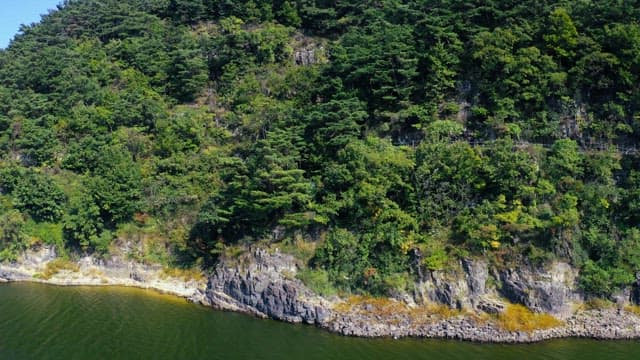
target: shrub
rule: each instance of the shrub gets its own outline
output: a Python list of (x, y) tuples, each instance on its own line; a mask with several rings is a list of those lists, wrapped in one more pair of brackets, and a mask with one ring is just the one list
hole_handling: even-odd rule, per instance
[(629, 305), (624, 308), (627, 312), (637, 315), (635, 316), (640, 316), (640, 306), (636, 305)]
[(523, 305), (516, 304), (512, 304), (507, 306), (506, 310), (498, 316), (497, 324), (502, 328), (509, 331), (520, 331), (531, 332), (537, 330), (547, 329), (561, 326), (563, 322), (548, 314), (543, 314), (535, 313)]
[(47, 176), (33, 171), (29, 171), (25, 173), (23, 178), (19, 180), (18, 186), (13, 190), (14, 202), (15, 207), (26, 212), (37, 221), (57, 221), (62, 217), (64, 205), (66, 202), (66, 196), (53, 180)]
[(78, 272), (80, 267), (75, 263), (63, 258), (57, 258), (47, 263), (45, 268), (43, 272), (41, 273), (39, 277), (46, 280), (50, 279), (52, 277), (61, 271), (65, 271)]
[(337, 291), (332, 285), (329, 280), (329, 276), (327, 272), (323, 270), (304, 269), (300, 271), (295, 276), (304, 283), (308, 287), (316, 293), (322, 296), (328, 296), (335, 295)]
[(25, 226), (25, 234), (33, 240), (31, 241), (39, 242), (50, 245), (56, 245), (59, 250), (63, 249), (64, 245), (62, 224), (58, 223), (49, 223), (47, 222), (37, 223), (33, 221), (28, 221)]
[(163, 275), (167, 277), (180, 278), (186, 281), (199, 281), (203, 280), (205, 276), (200, 269), (196, 268), (180, 268), (168, 267), (163, 269)]
[(607, 271), (594, 262), (588, 259), (585, 264), (580, 274), (579, 285), (586, 293), (604, 297), (610, 294), (612, 290), (610, 275)]
[(24, 219), (22, 214), (16, 210), (10, 210), (5, 213), (0, 215), (0, 261), (13, 261), (17, 260), (18, 255), (26, 246), (26, 240), (24, 234)]

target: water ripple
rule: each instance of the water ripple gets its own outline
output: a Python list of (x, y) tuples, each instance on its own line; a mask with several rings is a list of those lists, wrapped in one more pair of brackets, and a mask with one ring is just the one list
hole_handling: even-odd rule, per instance
[(629, 359), (640, 358), (640, 341), (601, 342), (586, 340), (559, 340), (530, 345), (482, 345), (451, 341), (408, 339), (397, 341), (386, 339), (371, 340), (337, 336), (309, 326), (285, 324), (236, 314), (219, 312), (193, 305), (181, 300), (147, 291), (123, 288), (56, 287), (37, 284), (2, 284), (0, 288), (0, 359), (218, 359), (295, 360), (420, 359), (438, 360), (497, 359), (503, 360), (544, 359), (572, 360)]

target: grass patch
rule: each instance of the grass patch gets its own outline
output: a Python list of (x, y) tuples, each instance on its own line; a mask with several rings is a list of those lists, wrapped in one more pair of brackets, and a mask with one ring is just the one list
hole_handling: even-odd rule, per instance
[(614, 307), (614, 303), (608, 300), (599, 298), (592, 298), (584, 302), (584, 307), (583, 305), (584, 310), (599, 310), (608, 309)]
[(329, 280), (329, 277), (327, 272), (323, 270), (304, 269), (297, 272), (296, 277), (304, 283), (308, 287), (313, 291), (318, 294), (322, 296), (331, 296), (336, 294), (337, 290), (333, 286)]
[(200, 281), (204, 280), (205, 276), (199, 269), (195, 268), (163, 268), (163, 276), (166, 277), (179, 278), (185, 281)]
[(445, 305), (439, 304), (429, 304), (421, 306), (412, 307), (402, 302), (397, 301), (384, 297), (376, 297), (356, 295), (348, 297), (344, 302), (335, 305), (334, 310), (340, 313), (354, 313), (366, 314), (372, 316), (385, 318), (400, 317), (404, 317), (412, 319), (415, 321), (426, 323), (455, 317), (463, 314), (463, 312)]
[(36, 276), (41, 279), (48, 280), (56, 274), (62, 271), (66, 271), (77, 272), (79, 271), (79, 266), (75, 263), (66, 259), (61, 258), (57, 258), (47, 263), (45, 267), (44, 271)]
[(82, 273), (86, 276), (89, 276), (93, 278), (102, 278), (105, 276), (104, 272), (100, 270), (95, 268), (92, 268), (87, 271)]
[(543, 314), (535, 313), (523, 305), (515, 304), (510, 304), (503, 313), (498, 315), (497, 324), (502, 328), (509, 331), (520, 331), (531, 332), (537, 330), (547, 329), (562, 326), (563, 322), (548, 314)]
[(305, 264), (306, 264), (312, 259), (316, 252), (317, 243), (308, 241), (306, 241), (299, 236), (295, 236), (292, 240), (292, 238), (286, 239), (282, 242), (274, 246), (279, 247), (283, 252), (291, 255), (298, 260)]
[(349, 297), (343, 302), (336, 305), (334, 309), (339, 312), (346, 313), (354, 311), (365, 311), (373, 315), (386, 316), (407, 312), (409, 309), (407, 305), (384, 297), (375, 297), (359, 295), (354, 295)]
[(135, 214), (135, 221), (120, 225), (115, 233), (117, 241), (110, 245), (109, 252), (113, 254), (117, 254), (121, 244), (130, 243), (134, 246), (129, 246), (128, 252), (123, 255), (132, 260), (146, 264), (160, 264), (167, 265), (170, 263), (171, 257), (168, 250), (170, 241), (161, 228), (157, 225), (156, 220), (145, 214)]
[(60, 251), (64, 250), (63, 227), (61, 223), (46, 223), (48, 222), (37, 223), (32, 220), (26, 221), (24, 232), (27, 236), (32, 244), (38, 243), (42, 243), (56, 246), (56, 250)]
[(627, 305), (629, 306), (625, 306), (624, 310), (635, 315), (640, 317), (640, 306), (636, 305)]
[(419, 307), (412, 309), (412, 313), (416, 316), (425, 316), (434, 317), (438, 319), (448, 319), (454, 317), (459, 316), (463, 314), (463, 312), (459, 310), (443, 304), (431, 304), (425, 306)]
[(246, 252), (246, 248), (244, 246), (240, 245), (227, 245), (229, 246), (224, 246), (222, 252), (225, 258), (230, 259), (239, 259), (241, 255), (245, 253)]

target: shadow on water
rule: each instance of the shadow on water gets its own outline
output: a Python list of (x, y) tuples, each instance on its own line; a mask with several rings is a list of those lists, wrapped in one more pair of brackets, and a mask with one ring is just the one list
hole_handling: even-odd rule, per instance
[(59, 287), (36, 284), (2, 284), (0, 288), (0, 359), (258, 359), (271, 360), (302, 359), (306, 360), (377, 359), (565, 359), (627, 359), (640, 358), (640, 341), (601, 341), (569, 339), (526, 345), (477, 344), (454, 341), (415, 339), (364, 339), (343, 337), (306, 325), (293, 325), (236, 314), (216, 311), (189, 303), (182, 299), (139, 289), (111, 287)]

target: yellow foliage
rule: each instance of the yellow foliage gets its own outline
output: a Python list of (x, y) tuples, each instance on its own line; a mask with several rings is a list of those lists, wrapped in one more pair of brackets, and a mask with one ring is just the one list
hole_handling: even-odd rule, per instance
[(637, 315), (635, 316), (640, 316), (640, 306), (634, 305), (629, 305), (624, 308), (627, 312)]
[(191, 268), (187, 269), (177, 268), (163, 268), (163, 275), (174, 278), (180, 278), (187, 282), (192, 280), (199, 281), (204, 279), (204, 275), (200, 270)]
[(46, 280), (50, 279), (53, 276), (61, 271), (65, 271), (78, 272), (80, 267), (77, 264), (65, 259), (61, 258), (57, 258), (47, 263), (44, 271), (41, 273), (39, 277)]
[(463, 313), (459, 310), (442, 304), (432, 304), (412, 309), (412, 315), (416, 316), (425, 315), (434, 317), (438, 319), (447, 319), (461, 315)]
[(300, 260), (305, 263), (308, 263), (315, 254), (316, 250), (317, 243), (312, 241), (306, 241), (302, 238), (297, 236), (292, 239), (288, 239), (280, 243), (273, 244), (271, 247), (271, 250), (279, 249), (288, 254), (293, 255), (296, 259)]
[(497, 226), (493, 224), (487, 224), (489, 225), (484, 225), (479, 228), (473, 235), (478, 238), (483, 239), (487, 241), (496, 241), (499, 239), (499, 235)]
[(531, 332), (537, 330), (547, 329), (562, 326), (563, 322), (548, 314), (543, 314), (535, 313), (523, 305), (510, 304), (503, 313), (498, 316), (497, 325), (504, 329), (510, 331), (520, 331)]
[(593, 298), (586, 301), (585, 302), (583, 306), (584, 310), (594, 310), (609, 309), (613, 307), (614, 307), (614, 303), (608, 300), (597, 298)]
[(517, 207), (511, 211), (500, 213), (495, 215), (495, 218), (500, 221), (509, 224), (516, 223), (521, 215), (522, 211), (521, 207)]
[(429, 322), (439, 320), (451, 318), (462, 314), (461, 310), (453, 309), (448, 306), (439, 304), (431, 304), (415, 307), (411, 307), (404, 303), (392, 300), (388, 298), (379, 298), (367, 296), (351, 296), (343, 302), (336, 305), (333, 309), (340, 313), (357, 313), (386, 318), (393, 317), (408, 317), (415, 320), (425, 320)]
[(382, 297), (375, 297), (355, 295), (348, 298), (344, 302), (337, 304), (334, 308), (336, 311), (344, 313), (357, 309), (369, 309), (368, 311), (376, 315), (386, 315), (403, 312), (407, 310), (407, 306), (405, 304)]

